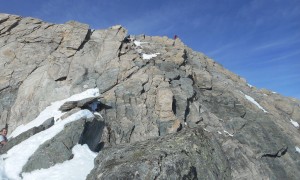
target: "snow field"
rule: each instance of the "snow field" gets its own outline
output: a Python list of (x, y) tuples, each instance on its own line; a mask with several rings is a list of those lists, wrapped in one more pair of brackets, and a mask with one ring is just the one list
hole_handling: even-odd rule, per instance
[[(28, 160), (38, 148), (42, 144), (56, 135), (63, 130), (66, 124), (83, 118), (90, 118), (94, 117), (93, 113), (88, 110), (82, 110), (73, 114), (64, 120), (56, 121), (52, 127), (34, 135), (10, 149), (7, 153), (0, 156), (0, 179), (10, 179), (17, 180), (21, 179), (20, 174), (24, 165), (26, 164)], [(58, 164), (47, 169), (37, 170), (30, 173), (22, 173), (24, 179), (62, 179), (85, 179), (87, 175), (93, 167), (96, 154), (89, 150), (88, 145), (77, 145), (71, 150), (74, 154), (74, 158), (61, 164)], [(74, 95), (69, 98), (59, 101), (53, 103), (42, 111), (37, 118), (25, 125), (19, 126), (9, 137), (14, 137), (32, 128), (33, 127), (41, 125), (44, 121), (52, 117), (59, 119), (64, 113), (58, 110), (63, 103), (67, 101), (75, 101), (91, 97), (95, 97), (99, 96), (99, 89), (90, 89), (78, 94)]]

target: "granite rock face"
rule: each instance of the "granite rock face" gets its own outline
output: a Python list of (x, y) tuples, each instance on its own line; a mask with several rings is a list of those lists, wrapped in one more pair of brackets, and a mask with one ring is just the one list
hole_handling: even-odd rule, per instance
[(83, 131), (84, 127), (85, 120), (79, 120), (74, 122), (70, 123), (65, 126), (64, 131), (61, 132), (38, 148), (28, 161), (24, 166), (22, 171), (25, 172), (30, 172), (37, 169), (43, 168), (45, 169), (50, 167), (58, 163), (61, 163), (72, 158), (72, 149), (78, 142)]
[[(166, 179), (170, 177), (182, 179), (297, 179), (300, 175), (300, 155), (296, 148), (300, 146), (299, 130), (300, 116), (300, 104), (299, 100), (282, 96), (265, 89), (257, 89), (247, 84), (246, 80), (229, 71), (208, 57), (185, 46), (180, 39), (173, 40), (165, 37), (138, 35), (127, 35), (127, 30), (118, 25), (102, 30), (91, 30), (88, 25), (72, 21), (60, 25), (47, 23), (37, 19), (5, 14), (0, 14), (0, 125), (4, 127), (8, 123), (10, 132), (20, 125), (30, 122), (46, 107), (52, 102), (66, 98), (91, 88), (98, 88), (101, 94), (99, 98), (67, 102), (61, 107), (66, 117), (82, 109), (88, 109), (95, 113), (100, 113), (99, 117), (76, 126), (76, 138), (69, 126), (64, 129), (58, 137), (59, 142), (42, 145), (23, 170), (29, 172), (39, 167), (38, 163), (44, 164), (46, 168), (58, 162), (50, 151), (62, 147), (60, 142), (72, 135), (71, 149), (76, 143), (87, 144), (92, 151), (99, 152), (95, 165), (88, 178), (93, 179), (119, 178), (130, 179)], [(63, 161), (72, 158), (71, 151), (67, 151)], [(198, 153), (196, 146), (202, 148)]]
[(163, 137), (125, 145), (120, 145), (110, 148), (103, 149), (99, 155), (95, 160), (95, 168), (90, 174), (87, 179), (231, 179), (230, 167), (228, 161), (225, 157), (214, 137), (207, 134), (201, 129), (198, 128), (194, 129), (187, 129), (180, 132), (175, 135), (167, 135)]

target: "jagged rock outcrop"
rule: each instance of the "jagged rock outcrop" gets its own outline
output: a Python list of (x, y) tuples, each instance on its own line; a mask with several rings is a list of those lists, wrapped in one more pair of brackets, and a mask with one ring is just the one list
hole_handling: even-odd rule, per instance
[(90, 174), (87, 179), (95, 180), (96, 179), (231, 179), (230, 167), (224, 155), (214, 137), (204, 132), (204, 130), (198, 128), (196, 129), (186, 129), (174, 135), (167, 135), (163, 137), (125, 145), (120, 145), (110, 148), (104, 149), (95, 160), (95, 168)]
[(33, 155), (23, 167), (23, 172), (30, 172), (37, 169), (44, 168), (48, 168), (58, 163), (61, 163), (72, 158), (72, 149), (78, 142), (83, 131), (84, 127), (85, 120), (81, 119), (81, 120), (70, 123), (65, 126), (64, 131), (60, 132), (60, 133), (50, 140), (44, 143), (43, 145), (39, 147)]
[[(101, 95), (100, 102), (95, 103), (97, 107), (89, 110), (101, 113), (98, 120), (84, 121), (80, 130), (81, 138), (76, 138), (71, 147), (78, 142), (88, 144), (91, 150), (99, 152), (94, 169), (88, 177), (101, 179), (101, 173), (105, 177), (115, 177), (145, 179), (146, 167), (152, 168), (151, 177), (165, 179), (170, 164), (183, 161), (173, 175), (179, 178), (196, 179), (194, 178), (225, 179), (297, 179), (300, 175), (300, 155), (296, 148), (300, 146), (299, 130), (300, 116), (300, 104), (299, 100), (282, 96), (264, 89), (257, 89), (247, 84), (246, 80), (225, 69), (219, 64), (201, 53), (196, 52), (184, 45), (180, 39), (173, 40), (166, 37), (152, 37), (143, 35), (127, 36), (127, 30), (118, 25), (102, 30), (91, 30), (87, 25), (72, 21), (59, 25), (47, 23), (37, 19), (5, 14), (0, 14), (0, 125), (9, 124), (9, 131), (14, 130), (17, 126), (30, 122), (46, 107), (52, 102), (63, 99), (91, 88), (98, 88)], [(67, 102), (61, 110), (66, 112), (65, 118), (81, 109), (89, 109), (90, 103), (98, 101), (100, 97), (83, 100)], [(147, 160), (154, 160), (158, 163), (162, 163), (159, 159), (161, 154), (167, 154), (176, 159), (164, 159), (167, 165), (159, 168), (157, 164), (147, 165)], [(203, 145), (204, 151), (198, 154), (192, 148), (184, 155), (180, 150), (184, 147), (190, 147), (193, 143)], [(178, 145), (164, 148), (167, 144), (183, 138), (194, 141), (190, 143), (180, 141)], [(144, 145), (149, 148), (151, 143), (158, 149), (151, 152), (141, 149)], [(118, 175), (118, 169), (123, 168), (131, 173)], [(113, 152), (122, 154), (128, 161), (124, 162), (121, 157)], [(134, 152), (140, 153), (136, 162), (133, 156)], [(203, 167), (195, 164), (202, 162), (210, 165)], [(212, 157), (215, 152), (222, 163)], [(50, 149), (54, 149), (61, 143), (54, 143)], [(67, 126), (62, 139), (68, 136)], [(140, 168), (137, 174), (132, 167)], [(198, 139), (192, 132), (200, 133)], [(159, 176), (155, 171), (165, 172)], [(45, 143), (40, 148), (47, 150)], [(37, 158), (36, 162), (41, 161), (34, 155), (31, 159)], [(45, 164), (54, 161), (50, 158)], [(71, 150), (66, 157), (70, 158)], [(36, 168), (26, 169), (30, 171)], [(154, 143), (157, 139), (159, 143)]]

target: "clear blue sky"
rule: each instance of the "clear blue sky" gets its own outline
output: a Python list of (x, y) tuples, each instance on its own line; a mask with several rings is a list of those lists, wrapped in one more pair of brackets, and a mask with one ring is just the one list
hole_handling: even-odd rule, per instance
[(0, 0), (0, 12), (35, 17), (53, 23), (63, 23), (69, 20), (74, 20), (89, 24), (91, 28), (96, 29), (106, 28), (119, 23), (126, 28), (130, 34), (140, 34), (166, 36), (172, 38), (176, 33), (184, 43), (193, 49), (204, 53), (235, 73), (247, 79), (250, 84), (260, 88), (266, 88), (284, 95), (300, 98), (300, 0), (185, 0), (90, 0)]

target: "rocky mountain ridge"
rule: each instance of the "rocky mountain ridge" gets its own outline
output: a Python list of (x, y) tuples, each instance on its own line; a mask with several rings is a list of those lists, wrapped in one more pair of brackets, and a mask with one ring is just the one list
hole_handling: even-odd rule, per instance
[(1, 150), (4, 155), (21, 142), (50, 128), (56, 123), (73, 115), (84, 109), (95, 114), (67, 124), (61, 132), (48, 141), (40, 145), (22, 169), (22, 173), (33, 172), (41, 167), (45, 169), (73, 158), (72, 149), (76, 144), (87, 144), (92, 151), (99, 152), (95, 160), (95, 167), (86, 178), (91, 179), (245, 179), (299, 179), (300, 173), (300, 137), (299, 139), (300, 104), (299, 100), (285, 97), (264, 89), (257, 89), (247, 84), (246, 80), (225, 69), (219, 64), (201, 53), (194, 51), (182, 43), (180, 39), (173, 40), (166, 37), (152, 37), (144, 35), (128, 35), (127, 30), (118, 25), (104, 30), (91, 30), (88, 25), (72, 21), (62, 24), (52, 24), (33, 18), (4, 14), (0, 14), (0, 101), (1, 127), (8, 123), (10, 133), (21, 125), (29, 123), (53, 102), (61, 100), (93, 88), (98, 89), (99, 95), (74, 101), (67, 101), (59, 110), (66, 112), (63, 116), (44, 119), (43, 124), (10, 139), (10, 143)]

